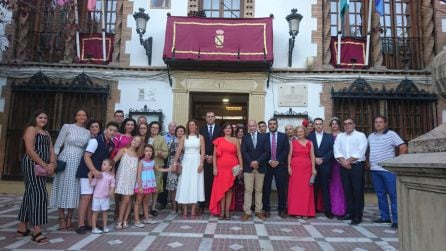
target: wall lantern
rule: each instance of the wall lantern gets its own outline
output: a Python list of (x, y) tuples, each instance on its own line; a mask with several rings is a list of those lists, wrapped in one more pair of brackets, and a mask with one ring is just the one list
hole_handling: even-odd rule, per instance
[(301, 14), (297, 13), (297, 9), (292, 9), (290, 14), (286, 16), (286, 20), (288, 21), (289, 27), (289, 33), (291, 37), (290, 39), (289, 37), (289, 43), (288, 62), (288, 66), (291, 67), (292, 65), (292, 53), (294, 48), (295, 38), (299, 32), (299, 29), (300, 23), (303, 17)]
[(150, 18), (148, 14), (146, 13), (144, 8), (139, 8), (139, 12), (135, 12), (133, 16), (136, 22), (136, 30), (140, 38), (140, 43), (144, 48), (146, 52), (146, 54), (148, 58), (148, 65), (151, 65), (152, 57), (152, 37), (148, 37), (147, 39), (143, 40), (143, 35), (145, 34), (146, 30), (147, 23)]

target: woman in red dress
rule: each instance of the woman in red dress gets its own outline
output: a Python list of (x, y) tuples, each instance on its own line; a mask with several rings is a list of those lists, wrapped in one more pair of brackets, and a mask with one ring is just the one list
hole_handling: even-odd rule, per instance
[(235, 178), (239, 173), (233, 173), (233, 167), (240, 165), (240, 171), (243, 170), (242, 164), (243, 162), (241, 157), (240, 144), (237, 138), (233, 137), (233, 129), (230, 123), (226, 123), (222, 128), (223, 132), (223, 136), (218, 138), (213, 141), (214, 147), (214, 152), (213, 157), (214, 161), (213, 168), (214, 179), (209, 207), (211, 214), (218, 215), (220, 220), (226, 219), (229, 220), (231, 219), (229, 212), (232, 200), (232, 189)]
[(312, 143), (310, 140), (305, 139), (305, 130), (303, 126), (299, 126), (294, 130), (298, 138), (291, 141), (290, 152), (288, 158), (288, 170), (290, 177), (289, 181), (288, 200), (288, 214), (290, 215), (307, 218), (308, 217), (315, 217), (315, 208), (313, 186), (310, 182), (312, 175), (316, 175), (314, 151)]

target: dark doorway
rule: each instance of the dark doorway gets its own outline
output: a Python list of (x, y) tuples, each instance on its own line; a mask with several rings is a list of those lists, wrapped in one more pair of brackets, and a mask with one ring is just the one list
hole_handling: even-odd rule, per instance
[(232, 123), (245, 125), (247, 123), (249, 95), (248, 94), (232, 93), (201, 93), (197, 92), (195, 93), (191, 93), (190, 98), (190, 106), (191, 108), (189, 117), (198, 121), (201, 127), (205, 124), (205, 116), (207, 111), (213, 111), (216, 116), (216, 124), (220, 125), (228, 121)]

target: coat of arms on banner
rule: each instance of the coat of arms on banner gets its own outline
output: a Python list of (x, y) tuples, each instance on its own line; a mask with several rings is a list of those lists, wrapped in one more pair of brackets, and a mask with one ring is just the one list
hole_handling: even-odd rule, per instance
[(216, 30), (215, 40), (216, 48), (223, 48), (224, 40), (224, 31), (222, 30)]

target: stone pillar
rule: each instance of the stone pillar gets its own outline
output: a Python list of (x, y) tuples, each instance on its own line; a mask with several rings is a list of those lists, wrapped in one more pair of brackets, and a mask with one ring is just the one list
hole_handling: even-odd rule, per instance
[(380, 26), (380, 16), (377, 11), (372, 11), (371, 34), (371, 63), (373, 67), (373, 68), (380, 69), (385, 69), (385, 66), (383, 66), (382, 45), (381, 33)]
[(390, 160), (380, 163), (385, 168), (397, 174), (398, 213), (399, 223), (399, 249), (407, 251), (430, 250), (445, 250), (444, 237), (446, 234), (446, 215), (444, 211), (446, 207), (446, 124), (443, 124), (433, 130), (409, 142), (409, 154), (402, 155)]
[(330, 8), (331, 0), (323, 0), (323, 17), (322, 15), (323, 21), (323, 68), (329, 68), (333, 69), (334, 68), (331, 64), (331, 51), (330, 47), (331, 41), (331, 21)]
[(266, 119), (264, 118), (265, 110), (265, 93), (253, 93), (250, 95), (249, 104), (248, 118), (257, 120), (255, 121), (260, 121)]
[[(120, 56), (122, 39), (122, 35), (123, 31), (122, 32), (123, 24), (123, 18), (124, 20), (123, 9), (124, 5), (123, 0), (118, 0), (116, 3), (116, 18), (115, 29), (113, 49), (113, 53), (111, 63), (117, 65), (119, 65), (120, 60)], [(124, 19), (127, 20), (127, 18)]]
[(15, 7), (19, 10), (17, 12), (19, 16), (18, 19), (18, 32), (17, 43), (15, 57), (16, 57), (15, 61), (19, 63), (23, 62), (27, 60), (27, 53), (29, 37), (30, 29), (30, 21), (31, 9), (28, 4), (23, 4), (17, 3)]
[(180, 125), (186, 125), (189, 115), (189, 95), (187, 91), (185, 90), (173, 90), (173, 104), (174, 102), (173, 111), (173, 117), (179, 126)]

